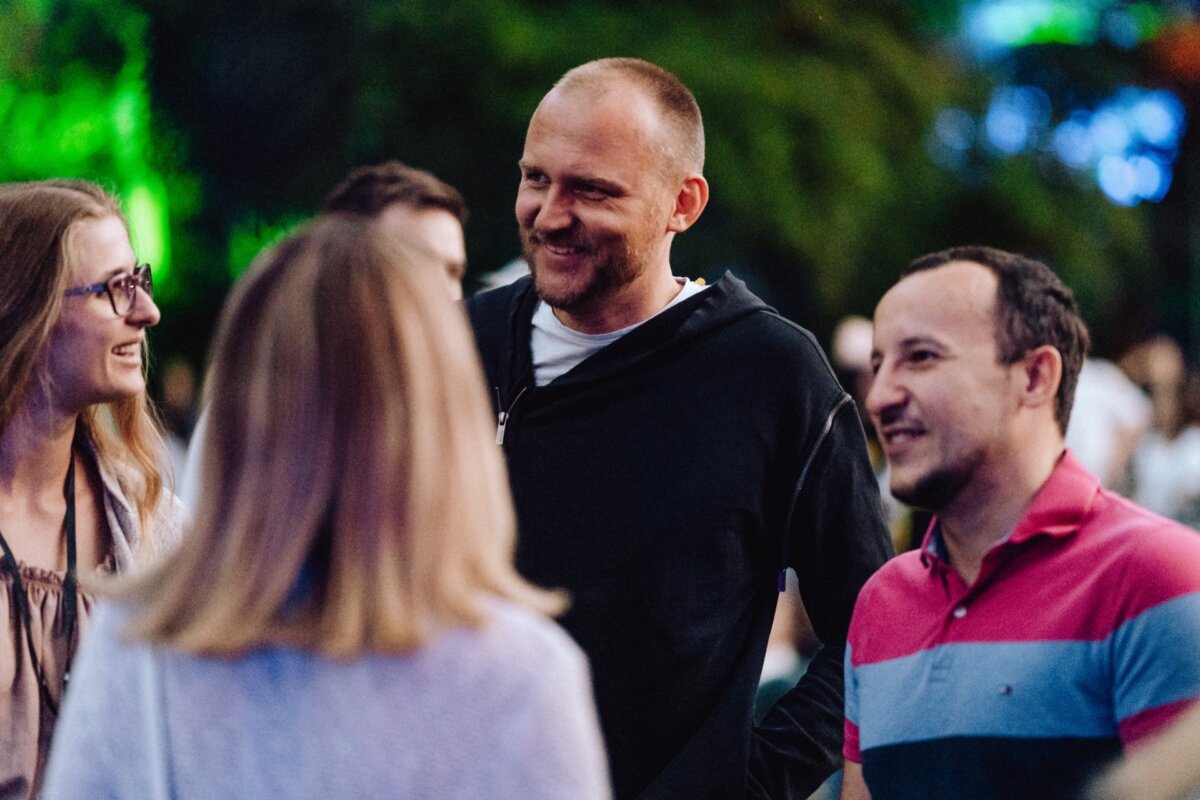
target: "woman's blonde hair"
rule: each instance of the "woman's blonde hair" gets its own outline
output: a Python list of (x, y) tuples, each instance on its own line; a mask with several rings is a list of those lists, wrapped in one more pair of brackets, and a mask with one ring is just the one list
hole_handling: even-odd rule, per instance
[[(117, 199), (97, 185), (86, 181), (62, 179), (0, 185), (0, 376), (0, 432), (6, 428), (33, 391), (54, 391), (45, 367), (48, 344), (63, 307), (63, 296), (71, 278), (68, 244), (78, 221), (114, 217), (129, 229)], [(164, 491), (161, 470), (165, 457), (159, 426), (144, 391), (132, 397), (86, 408), (79, 417), (83, 433), (91, 439), (102, 462), (122, 478), (123, 487), (141, 522), (141, 546), (154, 546), (153, 520)]]
[(401, 652), (417, 646), (442, 625), (481, 623), (484, 595), (502, 596), (548, 613), (561, 607), (561, 597), (526, 584), (513, 568), (514, 517), (500, 448), (494, 442), (480, 365), (462, 308), (448, 299), (433, 267), (382, 234), (371, 220), (332, 215), (316, 221), (258, 258), (230, 298), (219, 327), (209, 376), (209, 431), (200, 445), (202, 495), (179, 552), (134, 585), (139, 607), (131, 632), (190, 652), (233, 655), (261, 645), (281, 644), (348, 658), (363, 652)]

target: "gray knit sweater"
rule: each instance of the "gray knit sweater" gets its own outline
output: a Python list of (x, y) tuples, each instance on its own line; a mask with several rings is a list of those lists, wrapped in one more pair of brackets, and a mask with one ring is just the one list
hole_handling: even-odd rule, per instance
[(485, 628), (447, 630), (421, 650), (404, 656), (370, 656), (347, 662), (332, 661), (304, 651), (270, 647), (236, 659), (203, 658), (123, 640), (127, 609), (102, 604), (81, 652), (54, 741), (45, 787), (45, 798), (520, 798), (524, 800), (602, 800), (609, 796), (609, 785), (585, 660), (571, 640), (553, 624), (509, 604), (495, 602)]

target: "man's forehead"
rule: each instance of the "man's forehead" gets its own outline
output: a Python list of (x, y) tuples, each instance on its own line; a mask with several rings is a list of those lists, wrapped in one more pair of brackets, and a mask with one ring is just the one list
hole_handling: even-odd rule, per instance
[(875, 317), (876, 347), (885, 342), (892, 344), (915, 337), (958, 336), (973, 333), (991, 336), (994, 323), (998, 281), (992, 270), (972, 262), (952, 262), (941, 266), (916, 272), (906, 276), (886, 293), (876, 308)]
[(397, 236), (400, 240), (428, 254), (452, 260), (465, 260), (465, 252), (462, 226), (457, 217), (447, 210), (437, 207), (415, 207), (406, 203), (393, 203), (379, 213), (377, 220), (382, 229)]
[(398, 202), (387, 205), (377, 216), (379, 221), (397, 230), (406, 232), (431, 229), (436, 229), (440, 232), (445, 231), (461, 230), (461, 224), (454, 214), (443, 208), (435, 206), (415, 206), (409, 203)]
[(664, 135), (664, 122), (658, 105), (640, 87), (626, 82), (607, 84), (594, 92), (591, 88), (557, 87), (544, 97), (531, 119), (526, 144), (539, 137), (563, 137), (591, 143), (608, 142), (621, 147), (661, 147)]

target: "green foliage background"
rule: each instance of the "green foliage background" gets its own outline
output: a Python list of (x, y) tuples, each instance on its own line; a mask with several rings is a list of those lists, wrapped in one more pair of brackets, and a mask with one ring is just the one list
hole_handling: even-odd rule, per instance
[[(782, 310), (824, 338), (846, 312), (868, 313), (904, 263), (921, 252), (970, 241), (1017, 249), (1047, 258), (1076, 290), (1102, 351), (1112, 351), (1159, 322), (1186, 327), (1171, 299), (1180, 296), (1151, 236), (1154, 209), (1113, 207), (1096, 190), (1036, 155), (978, 164), (964, 177), (934, 165), (924, 146), (936, 111), (948, 105), (982, 109), (995, 78), (964, 63), (944, 41), (956, 3), (806, 0), (784, 2), (457, 0), (273, 0), (0, 0), (0, 179), (13, 180), (67, 174), (100, 179), (126, 195), (143, 186), (160, 193), (170, 280), (155, 349), (201, 361), (225, 289), (262, 244), (315, 211), (326, 191), (353, 166), (394, 157), (432, 170), (462, 190), (474, 212), (467, 231), (473, 275), (496, 268), (518, 253), (512, 205), (525, 126), (540, 97), (565, 69), (595, 57), (637, 55), (672, 69), (693, 89), (705, 114), (712, 202), (697, 227), (677, 240), (673, 262), (677, 273), (713, 277), (731, 267)], [(1102, 83), (1137, 77), (1137, 65), (1123, 54), (1103, 53), (1086, 78)], [(1051, 52), (1049, 61), (1069, 63), (1080, 54)]]

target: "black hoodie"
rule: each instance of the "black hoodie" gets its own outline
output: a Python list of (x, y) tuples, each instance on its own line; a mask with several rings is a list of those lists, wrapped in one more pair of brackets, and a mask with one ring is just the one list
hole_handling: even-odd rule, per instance
[[(859, 586), (891, 553), (878, 493), (855, 406), (838, 384), (812, 335), (778, 315), (728, 273), (722, 280), (654, 317), (542, 388), (533, 385), (530, 346), (531, 319), (538, 300), (529, 279), (474, 297), (467, 304), (498, 414), (519, 522), (517, 565), (524, 576), (541, 585), (566, 588), (573, 602), (561, 621), (588, 655), (617, 798), (807, 797), (841, 761), (844, 639)], [(775, 608), (781, 569), (794, 567), (807, 611), (824, 646), (799, 686), (784, 696), (757, 729), (752, 724), (753, 701)]]

